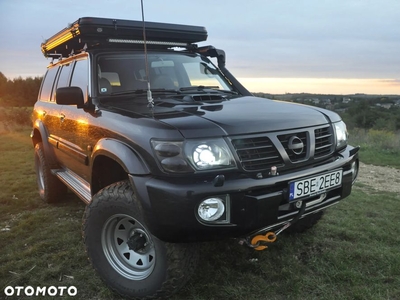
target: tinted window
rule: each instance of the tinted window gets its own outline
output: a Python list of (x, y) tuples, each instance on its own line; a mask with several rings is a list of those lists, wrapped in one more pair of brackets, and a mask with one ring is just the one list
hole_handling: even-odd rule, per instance
[[(216, 67), (207, 59), (198, 55), (178, 52), (174, 53), (148, 53), (149, 73), (151, 88), (156, 89), (177, 89), (185, 87), (198, 86), (207, 86), (225, 90), (232, 90), (232, 87)], [(121, 54), (103, 55), (98, 58), (97, 65), (98, 91), (102, 94), (111, 94), (114, 92), (138, 90), (147, 88), (147, 80), (144, 54)]]
[(71, 81), (71, 86), (76, 86), (81, 88), (83, 92), (84, 96), (85, 100), (86, 99), (88, 88), (88, 61), (86, 60), (78, 60), (75, 65)]
[(53, 88), (55, 78), (59, 69), (59, 67), (53, 67), (55, 68), (48, 69), (43, 82), (39, 99), (42, 101), (49, 101), (51, 97), (51, 92)]
[[(71, 68), (71, 64), (63, 65), (57, 83), (57, 88), (56, 86), (55, 90), (60, 87), (65, 87), (69, 85), (69, 76)], [(52, 98), (53, 102), (55, 98), (55, 92), (53, 92)]]

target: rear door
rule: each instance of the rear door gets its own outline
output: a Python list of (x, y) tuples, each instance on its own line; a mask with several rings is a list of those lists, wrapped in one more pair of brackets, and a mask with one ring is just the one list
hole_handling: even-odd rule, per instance
[[(88, 120), (91, 115), (82, 108), (78, 108), (74, 105), (62, 105), (60, 112), (60, 122), (59, 143), (58, 148), (60, 155), (60, 159), (65, 167), (87, 180), (89, 180), (88, 154), (90, 153), (90, 148), (88, 144)], [(88, 93), (89, 72), (88, 61), (86, 57), (84, 57), (71, 64), (71, 71), (67, 86), (76, 86), (82, 89), (85, 99), (87, 99)]]

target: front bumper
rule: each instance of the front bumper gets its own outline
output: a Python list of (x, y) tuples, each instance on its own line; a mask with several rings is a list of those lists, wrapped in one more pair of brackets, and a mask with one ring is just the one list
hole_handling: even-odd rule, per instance
[[(294, 218), (299, 210), (294, 203), (289, 203), (287, 195), (288, 182), (312, 176), (341, 168), (343, 169), (342, 185), (327, 192), (322, 198), (320, 195), (301, 200), (306, 201), (307, 205), (304, 216), (321, 210), (333, 205), (350, 194), (355, 175), (350, 167), (355, 161), (358, 168), (358, 148), (348, 147), (338, 155), (334, 161), (321, 165), (285, 174), (259, 179), (242, 176), (226, 176), (222, 185), (215, 184), (215, 180), (206, 180), (202, 178), (163, 178), (145, 177), (130, 175), (130, 180), (138, 199), (141, 203), (147, 224), (153, 235), (166, 242), (206, 241), (232, 237), (240, 237), (265, 229), (272, 230)], [(230, 219), (228, 223), (214, 224), (201, 222), (197, 216), (197, 210), (200, 203), (206, 198), (227, 195), (230, 200)]]

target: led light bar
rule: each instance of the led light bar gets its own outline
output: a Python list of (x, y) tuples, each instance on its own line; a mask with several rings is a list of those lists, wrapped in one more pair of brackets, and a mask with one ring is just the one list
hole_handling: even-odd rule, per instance
[[(186, 47), (189, 45), (186, 43), (173, 42), (157, 41), (146, 41), (146, 44), (153, 45), (158, 45), (174, 47)], [(108, 42), (112, 43), (116, 43), (135, 44), (144, 44), (144, 41), (142, 40), (137, 40), (123, 39), (119, 39), (112, 38), (108, 39)]]
[(65, 33), (64, 35), (46, 44), (46, 51), (49, 51), (62, 44), (67, 42), (71, 39), (80, 34), (79, 29), (77, 29), (74, 33), (70, 32)]

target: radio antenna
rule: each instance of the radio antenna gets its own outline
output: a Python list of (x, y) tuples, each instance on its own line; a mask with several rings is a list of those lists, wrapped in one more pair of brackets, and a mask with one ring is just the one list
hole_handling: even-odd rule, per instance
[(146, 31), (144, 13), (144, 9), (143, 0), (141, 0), (142, 23), (143, 25), (143, 37), (144, 45), (145, 63), (146, 70), (147, 84), (147, 94), (148, 106), (152, 108), (153, 106), (154, 108), (154, 102), (152, 96), (150, 82), (150, 78), (148, 61), (147, 48), (146, 35)]

